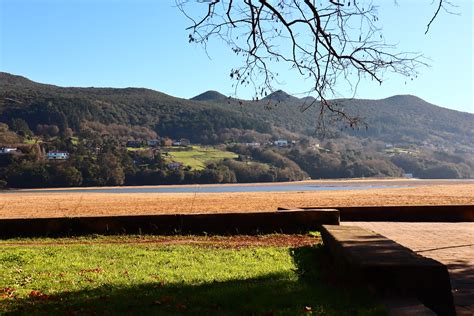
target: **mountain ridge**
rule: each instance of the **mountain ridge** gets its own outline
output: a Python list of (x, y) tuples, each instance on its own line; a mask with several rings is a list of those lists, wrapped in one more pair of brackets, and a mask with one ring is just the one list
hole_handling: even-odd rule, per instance
[[(278, 135), (275, 128), (311, 136), (314, 132), (318, 117), (318, 103), (304, 112), (301, 111), (309, 97), (299, 99), (279, 90), (259, 101), (240, 100), (229, 98), (216, 91), (209, 90), (189, 100), (175, 97), (152, 89), (135, 88), (62, 87), (34, 82), (27, 78), (2, 72), (0, 76), (1, 92), (0, 122), (11, 124), (11, 119), (18, 118), (24, 119), (32, 130), (39, 124), (57, 124), (56, 120), (78, 132), (83, 125), (90, 121), (108, 125), (113, 123), (125, 126), (142, 126), (156, 132), (160, 135), (174, 137), (194, 137), (196, 141), (211, 141), (225, 129), (234, 128)], [(387, 98), (375, 100), (367, 99), (338, 99), (329, 101), (341, 105), (350, 115), (357, 115), (365, 119), (369, 127), (368, 131), (346, 129), (339, 125), (328, 125), (332, 136), (345, 134), (362, 138), (369, 137), (386, 142), (396, 142), (403, 139), (407, 142), (441, 144), (447, 145), (451, 142), (474, 147), (474, 114), (444, 108), (427, 102), (413, 95), (396, 95)], [(202, 100), (195, 100), (200, 95)]]
[(209, 90), (202, 93), (191, 98), (190, 99), (190, 100), (197, 101), (222, 101), (226, 99), (228, 99), (229, 98), (219, 92), (214, 90)]
[[(60, 89), (72, 89), (95, 90), (100, 91), (117, 90), (144, 91), (157, 93), (179, 99), (187, 100), (186, 98), (173, 96), (163, 92), (149, 88), (132, 86), (120, 88), (113, 87), (81, 86), (62, 86), (51, 84), (38, 82), (21, 75), (17, 75), (0, 71), (0, 86), (18, 86), (20, 81), (28, 85), (48, 87)], [(440, 108), (457, 112), (474, 115), (474, 113), (452, 109), (434, 104), (423, 99), (423, 98), (410, 94), (397, 94), (388, 97), (375, 99), (369, 98), (340, 98), (329, 100), (332, 101), (353, 100), (376, 101), (384, 101), (397, 103), (405, 99), (421, 101)], [(208, 90), (188, 99), (194, 101), (207, 101), (229, 99), (250, 102), (257, 102), (253, 100), (241, 99), (227, 96), (215, 90)], [(283, 90), (278, 90), (270, 94), (260, 100), (269, 100), (273, 99), (280, 100), (286, 98), (291, 98), (298, 99), (302, 101), (307, 100), (317, 100), (312, 96), (310, 96), (299, 98), (292, 95)], [(201, 99), (200, 96), (206, 96), (210, 94), (210, 97)]]

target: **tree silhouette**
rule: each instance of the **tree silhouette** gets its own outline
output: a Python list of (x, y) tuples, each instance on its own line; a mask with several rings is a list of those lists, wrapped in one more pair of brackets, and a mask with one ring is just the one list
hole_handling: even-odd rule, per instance
[[(395, 46), (387, 43), (380, 29), (376, 5), (358, 0), (208, 0), (176, 0), (177, 7), (191, 20), (189, 42), (203, 44), (206, 49), (209, 39), (218, 38), (225, 42), (235, 53), (243, 58), (243, 64), (230, 70), (230, 77), (235, 80), (234, 87), (249, 85), (255, 89), (254, 99), (259, 99), (274, 91), (273, 85), (278, 82), (278, 73), (274, 70), (277, 63), (286, 63), (303, 78), (313, 80), (311, 91), (317, 95), (317, 100), (311, 99), (302, 106), (302, 111), (316, 103), (320, 106), (318, 122), (324, 123), (325, 114), (329, 113), (332, 118), (343, 121), (352, 127), (361, 122), (360, 118), (349, 115), (336, 103), (328, 100), (328, 96), (335, 95), (336, 82), (347, 81), (354, 94), (361, 79), (371, 79), (382, 84), (384, 72), (392, 72), (411, 78), (417, 75), (419, 66), (426, 65), (421, 54), (416, 53), (398, 52)], [(427, 32), (441, 10), (453, 5), (447, 0), (438, 0), (437, 7), (430, 21), (427, 21)]]

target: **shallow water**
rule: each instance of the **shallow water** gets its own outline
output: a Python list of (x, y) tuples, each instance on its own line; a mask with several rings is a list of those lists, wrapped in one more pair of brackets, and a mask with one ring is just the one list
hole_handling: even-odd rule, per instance
[(233, 185), (229, 186), (225, 185), (221, 186), (189, 186), (181, 187), (177, 186), (135, 187), (98, 188), (78, 189), (63, 189), (47, 190), (41, 189), (14, 191), (19, 193), (23, 192), (46, 193), (114, 193), (118, 194), (125, 193), (222, 193), (245, 192), (284, 192), (307, 191), (321, 191), (344, 190), (362, 190), (384, 188), (394, 188), (407, 187), (407, 185), (400, 185), (396, 184), (390, 185), (345, 184), (327, 185), (301, 184), (274, 184), (270, 185)]
[(96, 187), (74, 188), (44, 189), (32, 189), (10, 190), (0, 191), (0, 194), (5, 193), (67, 193), (101, 193), (126, 194), (133, 193), (232, 193), (236, 192), (240, 193), (247, 192), (300, 192), (323, 191), (348, 190), (360, 190), (402, 188), (439, 185), (468, 184), (474, 184), (474, 179), (422, 179), (393, 181), (387, 180), (374, 180), (369, 179), (358, 182), (334, 181), (330, 181), (322, 183), (303, 183), (299, 182), (277, 183), (261, 183), (209, 185), (167, 185), (124, 187)]

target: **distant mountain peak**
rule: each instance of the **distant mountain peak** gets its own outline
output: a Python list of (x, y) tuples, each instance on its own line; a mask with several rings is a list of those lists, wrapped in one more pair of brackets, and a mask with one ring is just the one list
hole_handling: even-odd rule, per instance
[(219, 92), (214, 90), (209, 90), (196, 96), (190, 99), (190, 100), (197, 101), (221, 101), (227, 99), (227, 97)]
[(284, 91), (282, 90), (278, 90), (274, 92), (262, 99), (264, 100), (268, 100), (280, 102), (293, 100), (297, 99), (296, 97), (292, 96)]
[(316, 101), (316, 98), (312, 96), (309, 96), (305, 97), (299, 99), (307, 103), (311, 103)]
[(395, 103), (399, 103), (414, 102), (412, 101), (419, 102), (426, 102), (426, 101), (416, 96), (408, 94), (404, 95), (396, 95), (385, 98), (384, 100), (387, 101)]

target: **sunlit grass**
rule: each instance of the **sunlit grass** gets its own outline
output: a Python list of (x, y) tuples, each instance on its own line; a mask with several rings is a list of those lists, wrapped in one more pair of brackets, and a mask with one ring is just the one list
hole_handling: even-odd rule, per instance
[(126, 150), (131, 152), (136, 151), (143, 151), (149, 149), (146, 147), (126, 147)]
[(33, 145), (37, 143), (42, 143), (42, 140), (40, 138), (36, 137), (31, 137), (33, 138), (24, 138), (23, 142), (24, 144)]
[(77, 244), (54, 246), (0, 246), (0, 314), (11, 312), (21, 314), (62, 314), (66, 313), (95, 314), (206, 314), (221, 314), (232, 315), (272, 313), (276, 314), (297, 315), (312, 312), (331, 315), (358, 314), (362, 315), (383, 313), (383, 309), (374, 303), (364, 291), (342, 290), (331, 287), (319, 278), (320, 271), (318, 263), (322, 249), (310, 247), (292, 249), (285, 247), (264, 247), (226, 248), (202, 247), (186, 245), (164, 246), (149, 244), (144, 245), (110, 244)]
[(224, 151), (214, 148), (210, 148), (198, 146), (192, 146), (192, 150), (184, 151), (173, 151), (172, 149), (168, 152), (174, 161), (179, 162), (186, 166), (189, 166), (194, 169), (198, 170), (205, 169), (206, 163), (213, 162), (217, 162), (224, 159), (228, 158), (232, 159), (238, 157), (238, 155), (232, 152)]

